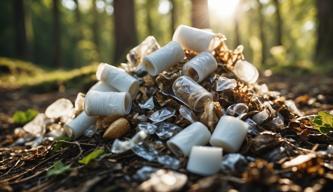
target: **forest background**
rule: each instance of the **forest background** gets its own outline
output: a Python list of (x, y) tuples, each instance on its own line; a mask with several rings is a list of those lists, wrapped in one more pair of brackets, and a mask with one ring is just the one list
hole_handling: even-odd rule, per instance
[[(295, 68), (307, 71), (327, 71), (327, 68), (332, 69), (331, 64), (333, 57), (333, 14), (331, 10), (333, 2), (321, 0), (184, 0), (1, 0), (0, 5), (0, 11), (2, 15), (0, 19), (0, 51), (1, 63), (8, 63), (8, 58), (14, 58), (30, 62), (46, 70), (79, 68), (97, 62), (106, 62), (115, 65), (126, 61), (125, 56), (129, 49), (136, 45), (149, 35), (154, 35), (162, 46), (170, 41), (174, 30), (180, 23), (201, 28), (210, 28), (215, 32), (220, 32), (226, 35), (228, 48), (234, 48), (240, 44), (244, 45), (246, 58), (260, 68), (281, 69), (291, 69)], [(2, 67), (1, 73), (7, 74), (6, 68)]]

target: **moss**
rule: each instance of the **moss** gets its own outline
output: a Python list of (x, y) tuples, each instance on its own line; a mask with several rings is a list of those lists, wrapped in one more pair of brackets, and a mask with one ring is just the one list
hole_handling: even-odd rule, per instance
[(86, 84), (94, 80), (94, 75), (96, 71), (97, 67), (97, 63), (85, 66), (77, 69), (69, 70), (48, 70), (37, 67), (31, 63), (13, 59), (5, 58), (0, 58), (0, 69), (3, 73), (0, 77), (0, 88), (12, 89), (17, 88), (23, 88), (32, 89), (35, 91), (48, 91), (54, 89), (58, 89), (59, 87), (64, 85), (73, 88), (80, 86), (82, 87)]

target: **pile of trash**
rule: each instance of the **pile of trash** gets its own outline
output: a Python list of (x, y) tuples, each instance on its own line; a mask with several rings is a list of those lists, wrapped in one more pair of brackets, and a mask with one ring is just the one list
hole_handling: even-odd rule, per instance
[[(167, 187), (172, 187), (171, 191), (179, 189), (187, 182), (187, 175), (175, 171), (185, 168), (188, 172), (202, 176), (214, 175), (219, 172), (230, 173), (243, 168), (251, 162), (255, 168), (259, 163), (254, 158), (244, 154), (259, 154), (272, 161), (281, 160), (287, 148), (296, 147), (291, 143), (279, 140), (282, 136), (277, 133), (287, 129), (291, 123), (299, 123), (302, 119), (302, 113), (297, 108), (292, 100), (287, 100), (278, 92), (269, 90), (266, 84), (256, 84), (259, 73), (254, 65), (245, 60), (243, 53), (243, 46), (239, 46), (234, 50), (229, 50), (225, 43), (226, 39), (222, 34), (216, 34), (209, 31), (181, 25), (175, 31), (172, 41), (161, 47), (154, 37), (150, 36), (127, 54), (127, 63), (123, 63), (118, 67), (102, 63), (98, 67), (96, 74), (98, 81), (86, 94), (79, 93), (74, 105), (67, 99), (59, 99), (47, 108), (45, 113), (39, 115), (32, 121), (16, 132), (26, 131), (35, 138), (29, 142), (23, 137), (14, 144), (38, 145), (46, 139), (56, 138), (65, 135), (77, 140), (81, 136), (92, 137), (96, 134), (101, 134), (105, 140), (112, 142), (109, 149), (111, 155), (116, 155), (130, 151), (147, 161), (157, 163), (170, 171), (147, 166), (141, 167), (133, 177), (143, 181), (141, 189), (151, 189), (168, 191)], [(291, 167), (293, 162), (285, 162), (284, 166)], [(296, 151), (289, 156), (302, 155)], [(269, 149), (270, 153), (265, 154)]]

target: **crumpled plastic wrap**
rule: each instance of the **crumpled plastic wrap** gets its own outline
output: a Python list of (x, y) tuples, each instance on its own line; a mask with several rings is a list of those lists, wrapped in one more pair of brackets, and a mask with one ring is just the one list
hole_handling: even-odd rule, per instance
[(174, 109), (168, 108), (163, 108), (155, 112), (151, 115), (150, 115), (149, 119), (155, 123), (158, 123), (164, 121), (169, 118), (173, 117), (174, 116), (176, 111)]

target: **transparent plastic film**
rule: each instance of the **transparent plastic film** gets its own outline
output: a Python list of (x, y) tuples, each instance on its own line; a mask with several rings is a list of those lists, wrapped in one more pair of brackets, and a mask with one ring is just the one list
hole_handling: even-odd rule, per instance
[(159, 49), (160, 47), (159, 43), (157, 41), (154, 36), (149, 36), (137, 46), (129, 51), (129, 52), (126, 57), (128, 62), (131, 66), (131, 67), (135, 67), (142, 63), (144, 57), (155, 51)]

